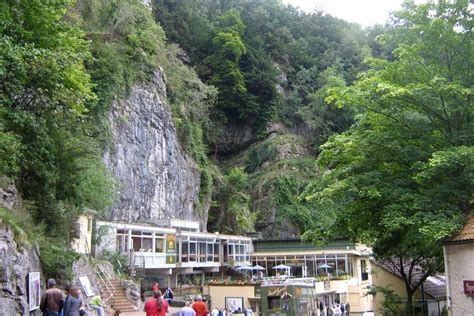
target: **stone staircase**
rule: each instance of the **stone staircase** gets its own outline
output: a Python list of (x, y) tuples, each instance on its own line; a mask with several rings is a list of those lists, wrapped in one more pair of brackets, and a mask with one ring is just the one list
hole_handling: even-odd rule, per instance
[[(122, 286), (120, 280), (116, 279), (110, 279), (106, 281), (101, 281), (101, 285), (103, 293), (103, 298), (105, 299), (109, 297), (111, 298), (107, 302), (108, 305), (111, 305), (114, 310), (119, 310), (122, 312), (134, 312), (135, 310), (131, 302), (126, 296), (125, 290)], [(114, 287), (115, 291), (113, 294), (112, 292)]]

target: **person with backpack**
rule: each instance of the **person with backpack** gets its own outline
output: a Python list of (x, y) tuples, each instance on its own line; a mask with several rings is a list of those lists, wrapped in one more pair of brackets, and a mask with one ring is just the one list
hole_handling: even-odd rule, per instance
[(172, 300), (174, 296), (172, 291), (171, 288), (167, 287), (166, 292), (165, 290), (164, 297), (165, 299), (168, 303), (169, 305)]

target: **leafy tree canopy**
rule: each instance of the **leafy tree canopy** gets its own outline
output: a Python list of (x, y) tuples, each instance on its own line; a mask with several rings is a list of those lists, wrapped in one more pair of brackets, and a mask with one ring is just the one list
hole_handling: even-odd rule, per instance
[[(441, 1), (436, 4), (430, 3), (417, 6), (410, 2), (405, 3), (404, 10), (395, 14), (390, 30), (382, 39), (385, 43), (396, 44), (393, 61), (374, 58), (368, 61), (372, 69), (364, 73), (351, 87), (333, 89), (325, 100), (343, 107), (355, 107), (359, 112), (355, 123), (348, 131), (330, 138), (319, 157), (319, 164), (327, 170), (321, 182), (308, 187), (305, 195), (306, 199), (319, 201), (321, 207), (334, 214), (334, 224), (330, 228), (333, 236), (342, 234), (372, 246), (377, 258), (394, 264), (405, 278), (409, 300), (426, 277), (442, 269), (442, 251), (438, 243), (460, 227), (465, 215), (473, 206), (474, 139), (472, 69), (472, 19), (468, 1), (447, 2)], [(419, 283), (411, 279), (413, 270), (421, 266), (425, 275)]]

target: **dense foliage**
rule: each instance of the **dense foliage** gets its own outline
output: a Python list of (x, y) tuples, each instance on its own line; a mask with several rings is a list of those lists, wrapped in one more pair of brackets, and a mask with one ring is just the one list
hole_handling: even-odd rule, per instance
[[(341, 87), (352, 81), (363, 66), (361, 62), (367, 51), (365, 35), (359, 27), (320, 12), (306, 14), (275, 0), (253, 1), (157, 1), (154, 7), (155, 14), (166, 33), (169, 41), (176, 42), (186, 53), (185, 61), (195, 67), (200, 78), (218, 89), (217, 103), (210, 110), (209, 128), (204, 128), (204, 138), (225, 175), (216, 176), (214, 202), (210, 210), (209, 229), (226, 231), (233, 227), (243, 227), (247, 225), (235, 225), (235, 212), (227, 209), (229, 202), (228, 177), (235, 167), (244, 168), (248, 179), (238, 192), (244, 199), (240, 199), (240, 218), (248, 218), (247, 208), (254, 214), (255, 221), (250, 230), (257, 229), (271, 235), (297, 234), (315, 226), (324, 225), (324, 221), (309, 221), (312, 206), (299, 196), (309, 181), (318, 175), (311, 166), (315, 158), (314, 154), (331, 134), (345, 131), (353, 123), (354, 110), (324, 103), (324, 99), (332, 87)], [(277, 133), (287, 134), (272, 141), (265, 140), (267, 127), (274, 122), (282, 122), (287, 128)], [(279, 149), (296, 146), (303, 149), (293, 158), (302, 159), (295, 162), (280, 159)], [(236, 135), (253, 134), (250, 139), (228, 145), (222, 144)], [(287, 231), (283, 227), (288, 224), (295, 227)], [(256, 139), (261, 141), (249, 147)], [(231, 153), (233, 157), (222, 157)], [(246, 157), (242, 162), (238, 158)]]
[(88, 132), (90, 127), (87, 121), (90, 106), (96, 99), (92, 89), (93, 85), (83, 63), (90, 58), (88, 45), (81, 30), (63, 20), (69, 6), (68, 1), (45, 2), (41, 1), (8, 1), (0, 6), (2, 19), (0, 25), (2, 36), (0, 44), (0, 109), (1, 147), (2, 174), (15, 178), (24, 198), (32, 202), (32, 211), (36, 221), (44, 223), (49, 236), (61, 236), (68, 241), (74, 220), (84, 207), (93, 207), (100, 211), (106, 207), (111, 199), (113, 187), (100, 160), (100, 154), (95, 141)]
[[(344, 80), (353, 80), (360, 67), (364, 55), (365, 39), (362, 32), (357, 26), (321, 13), (307, 14), (290, 7), (286, 7), (279, 1), (270, 0), (260, 1), (156, 1), (155, 12), (158, 20), (163, 26), (170, 40), (177, 42), (189, 55), (191, 64), (195, 66), (201, 78), (214, 85), (219, 89), (219, 98), (213, 114), (214, 121), (221, 122), (222, 120), (243, 122), (258, 132), (264, 130), (268, 122), (275, 119), (282, 120), (291, 125), (299, 124), (310, 125), (298, 111), (302, 107), (308, 106), (313, 101), (312, 94), (316, 93), (325, 83), (318, 79), (325, 70), (333, 66)], [(347, 129), (347, 123), (336, 118), (333, 122), (334, 114), (328, 114), (327, 118), (334, 131)], [(309, 127), (310, 132), (318, 138), (314, 145), (320, 145), (328, 136), (321, 136), (319, 127)], [(210, 137), (210, 144), (217, 148), (220, 137)], [(279, 95), (276, 88), (277, 83), (284, 93)], [(222, 133), (227, 132), (224, 124)], [(336, 109), (329, 112), (338, 113)]]
[[(334, 136), (324, 145), (318, 163), (327, 170), (322, 181), (308, 188), (306, 199), (319, 201), (326, 211), (335, 213), (335, 224), (330, 227), (334, 234), (343, 234), (372, 246), (376, 257), (396, 269), (406, 282), (409, 301), (424, 279), (443, 269), (442, 250), (438, 242), (454, 233), (473, 206), (474, 138), (473, 76), (471, 63), (473, 59), (472, 17), (466, 1), (458, 1), (454, 4), (441, 1), (437, 4), (414, 5), (406, 2), (405, 8), (394, 16), (391, 26), (380, 40), (396, 46), (392, 59), (369, 59), (370, 70), (362, 74), (352, 86), (333, 90), (327, 99), (345, 107), (355, 107), (360, 114), (355, 123), (348, 131)], [(423, 272), (421, 280), (413, 281), (412, 271), (421, 267)]]

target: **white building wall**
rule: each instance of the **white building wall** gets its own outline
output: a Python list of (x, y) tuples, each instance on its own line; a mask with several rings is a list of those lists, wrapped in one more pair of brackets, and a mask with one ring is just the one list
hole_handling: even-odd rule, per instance
[(447, 272), (447, 289), (451, 299), (451, 315), (455, 316), (462, 315), (473, 315), (474, 307), (474, 296), (467, 296), (464, 292), (463, 280), (474, 280), (474, 241), (473, 243), (444, 245), (446, 253), (445, 261)]
[(90, 254), (92, 245), (92, 239), (93, 215), (80, 215), (77, 222), (79, 231), (79, 238), (73, 240), (71, 245), (74, 250), (78, 253), (83, 254)]

